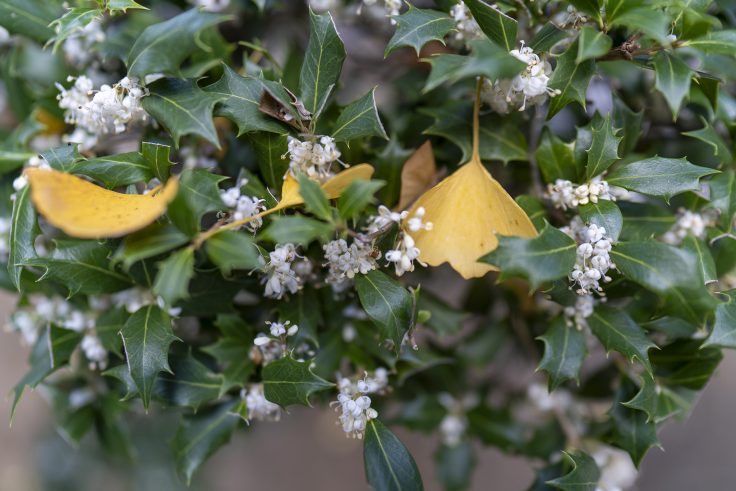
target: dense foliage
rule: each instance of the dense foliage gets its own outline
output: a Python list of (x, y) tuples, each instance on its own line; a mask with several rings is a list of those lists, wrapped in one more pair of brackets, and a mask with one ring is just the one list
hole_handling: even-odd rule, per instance
[(448, 490), (468, 488), (479, 443), (532, 459), (540, 473), (530, 489), (603, 490), (627, 488), (665, 421), (685, 416), (721, 361), (721, 348), (736, 348), (736, 275), (734, 138), (736, 11), (726, 0), (587, 0), (522, 2), (351, 0), (90, 1), (0, 0), (0, 203), (4, 288), (21, 293), (9, 323), (31, 347), (30, 370), (14, 389), (14, 411), (27, 388), (41, 387), (53, 405), (61, 432), (73, 443), (94, 431), (110, 453), (126, 459), (134, 447), (125, 430), (126, 413), (156, 412), (181, 420), (171, 446), (184, 481), (247, 423), (262, 432), (291, 405), (332, 404), (345, 435), (363, 439), (367, 482), (377, 490), (423, 489), (415, 460), (388, 426), (440, 434), (435, 477)]

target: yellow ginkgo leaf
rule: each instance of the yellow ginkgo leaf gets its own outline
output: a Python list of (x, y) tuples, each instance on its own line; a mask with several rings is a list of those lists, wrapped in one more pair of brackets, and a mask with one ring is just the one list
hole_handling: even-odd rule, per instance
[(119, 237), (141, 229), (154, 221), (166, 211), (168, 203), (174, 199), (178, 190), (178, 178), (172, 178), (157, 192), (141, 195), (117, 193), (106, 189), (70, 174), (48, 169), (31, 168), (25, 171), (31, 187), (31, 197), (36, 209), (50, 223), (72, 237), (92, 239)]
[(479, 99), (476, 95), (473, 128), (473, 152), (471, 160), (420, 197), (408, 212), (411, 217), (420, 206), (425, 209), (424, 221), (433, 223), (432, 229), (410, 233), (420, 251), (419, 259), (433, 267), (447, 262), (465, 278), (480, 277), (497, 267), (477, 262), (479, 258), (497, 247), (498, 243), (497, 234), (511, 236), (534, 237), (538, 234), (531, 221), (523, 210), (482, 165), (478, 150), (478, 125)]

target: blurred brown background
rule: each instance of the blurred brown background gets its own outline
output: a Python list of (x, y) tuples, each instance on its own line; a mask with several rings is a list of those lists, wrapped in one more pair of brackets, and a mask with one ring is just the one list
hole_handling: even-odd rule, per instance
[[(363, 472), (361, 442), (345, 438), (335, 423), (335, 414), (327, 408), (301, 408), (293, 411), (278, 423), (256, 423), (249, 431), (239, 432), (230, 444), (216, 454), (192, 483), (191, 490), (232, 491), (301, 489), (327, 491), (365, 489)], [(188, 489), (174, 477), (168, 454), (167, 440), (173, 435), (173, 427), (151, 423), (153, 416), (141, 418), (142, 423), (131, 423), (134, 433), (142, 433), (145, 443), (139, 446), (138, 465), (133, 469), (116, 467), (102, 460), (92, 441), (75, 451), (56, 434), (48, 405), (37, 392), (28, 392), (20, 404), (11, 430), (6, 423), (0, 424), (0, 491), (74, 490), (137, 491), (150, 490), (163, 491)], [(715, 491), (736, 489), (736, 462), (733, 443), (736, 439), (736, 427), (733, 416), (736, 405), (736, 353), (729, 353), (687, 422), (668, 424), (659, 435), (665, 451), (653, 449), (644, 461), (636, 489), (646, 491)], [(472, 490), (523, 491), (532, 480), (532, 469), (523, 459), (509, 458), (492, 449), (482, 449)], [(27, 348), (21, 348), (17, 334), (2, 331), (0, 335), (0, 389), (6, 395), (26, 370)], [(425, 436), (399, 431), (399, 435), (417, 459), (427, 490), (437, 490), (432, 457), (437, 442)], [(0, 317), (5, 318), (14, 301), (12, 296), (3, 293), (0, 297)], [(5, 396), (0, 412), (0, 420), (8, 422), (11, 399)]]

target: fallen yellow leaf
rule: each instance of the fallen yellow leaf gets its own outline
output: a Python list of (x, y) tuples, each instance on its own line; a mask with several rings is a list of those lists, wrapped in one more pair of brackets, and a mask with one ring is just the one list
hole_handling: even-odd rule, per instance
[(526, 237), (534, 237), (538, 234), (531, 221), (523, 210), (482, 165), (478, 150), (478, 126), (479, 98), (476, 94), (473, 128), (473, 153), (470, 161), (462, 166), (458, 170), (421, 196), (414, 204), (409, 212), (411, 217), (420, 206), (425, 209), (424, 221), (433, 223), (432, 229), (409, 232), (420, 251), (419, 259), (433, 267), (447, 262), (466, 279), (481, 276), (498, 268), (477, 261), (480, 257), (493, 250), (498, 246), (497, 234)]
[(31, 168), (24, 171), (31, 186), (31, 197), (36, 209), (50, 223), (72, 237), (92, 239), (119, 237), (141, 229), (154, 221), (166, 211), (168, 203), (175, 197), (178, 189), (178, 179), (173, 177), (157, 192), (141, 195), (117, 193), (103, 188), (71, 174), (48, 169)]
[(402, 168), (401, 177), (401, 187), (399, 203), (397, 207), (399, 210), (403, 210), (413, 203), (419, 196), (430, 188), (434, 182), (437, 174), (435, 161), (432, 148), (431, 142), (427, 141), (422, 145), (411, 155)]

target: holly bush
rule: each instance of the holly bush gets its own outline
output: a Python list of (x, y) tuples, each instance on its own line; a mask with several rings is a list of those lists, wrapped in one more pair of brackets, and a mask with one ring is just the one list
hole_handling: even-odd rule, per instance
[(14, 389), (14, 412), (25, 389), (41, 387), (54, 409), (60, 431), (73, 443), (94, 432), (108, 452), (124, 459), (134, 454), (124, 425), (129, 414), (154, 413), (180, 421), (171, 445), (181, 477), (188, 483), (200, 465), (247, 424), (264, 433), (294, 405), (333, 405), (336, 423), (364, 449), (366, 480), (376, 490), (423, 489), (411, 452), (388, 427), (439, 434), (434, 479), (448, 490), (468, 488), (479, 444), (528, 458), (540, 471), (530, 489), (626, 489), (666, 421), (685, 417), (721, 361), (721, 348), (736, 348), (736, 238), (732, 232), (736, 203), (733, 143), (736, 12), (729, 1), (640, 0), (498, 1), (311, 0), (84, 1), (0, 0), (0, 174), (2, 287), (21, 293), (9, 323), (31, 347), (28, 372)]

